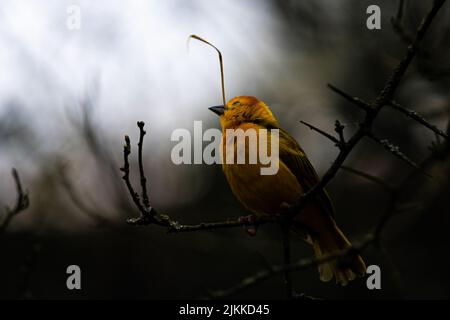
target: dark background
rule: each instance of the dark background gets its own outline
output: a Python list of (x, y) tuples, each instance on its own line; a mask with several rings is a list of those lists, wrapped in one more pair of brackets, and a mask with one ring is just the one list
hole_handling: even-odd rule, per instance
[[(0, 298), (32, 298), (95, 299), (112, 298), (202, 298), (211, 290), (225, 289), (270, 264), (282, 263), (281, 234), (278, 225), (261, 226), (256, 237), (248, 237), (242, 228), (170, 235), (158, 226), (135, 227), (125, 224), (126, 218), (138, 215), (120, 177), (123, 134), (128, 132), (132, 140), (132, 179), (138, 187), (136, 155), (137, 120), (146, 121), (145, 160), (151, 205), (182, 223), (220, 221), (248, 214), (232, 195), (219, 165), (175, 166), (170, 160), (172, 129), (193, 127), (193, 120), (202, 120), (204, 128), (218, 127), (218, 119), (205, 108), (221, 102), (216, 54), (194, 43), (189, 53), (185, 52), (185, 38), (192, 33), (199, 33), (222, 49), (225, 61), (225, 73), (228, 98), (240, 94), (255, 95), (269, 104), (283, 126), (299, 141), (320, 174), (324, 174), (338, 152), (331, 142), (298, 123), (302, 119), (332, 133), (336, 118), (346, 125), (346, 135), (353, 133), (364, 113), (327, 89), (328, 82), (366, 100), (374, 99), (408, 46), (393, 29), (389, 20), (396, 14), (398, 1), (272, 1), (189, 2), (173, 1), (166, 4), (133, 2), (129, 5), (112, 2), (95, 6), (81, 0), (82, 27), (75, 35), (65, 29), (66, 5), (51, 1), (37, 8), (10, 1), (2, 2), (0, 22), (0, 66), (3, 71), (0, 80), (0, 204), (13, 204), (15, 191), (9, 168), (16, 167), (30, 195), (30, 207), (12, 220), (5, 233), (0, 235)], [(320, 282), (315, 267), (294, 273), (295, 290), (322, 299), (448, 299), (450, 295), (449, 267), (450, 185), (449, 145), (435, 137), (433, 132), (386, 106), (374, 125), (376, 134), (393, 142), (417, 164), (429, 158), (425, 170), (432, 178), (417, 172), (407, 184), (402, 185), (396, 213), (382, 233), (382, 249), (371, 246), (363, 253), (366, 263), (379, 265), (382, 273), (382, 290), (368, 290), (364, 279), (356, 280), (346, 287)], [(448, 132), (450, 106), (449, 9), (446, 3), (434, 22), (396, 95), (396, 101), (423, 114), (430, 122)], [(342, 170), (327, 188), (335, 204), (338, 224), (353, 241), (361, 241), (389, 204), (389, 194), (381, 186)], [(413, 169), (366, 138), (355, 149), (344, 164), (381, 178), (397, 187)], [(285, 296), (282, 277), (277, 276), (232, 297), (281, 299)], [(405, 29), (412, 34), (433, 1), (406, 1), (403, 21)], [(66, 289), (66, 267), (74, 263), (82, 267), (82, 291)], [(366, 29), (366, 8), (373, 3), (381, 7), (382, 30)], [(313, 250), (299, 239), (293, 239), (293, 259), (310, 257)], [(429, 152), (433, 142), (440, 152)]]

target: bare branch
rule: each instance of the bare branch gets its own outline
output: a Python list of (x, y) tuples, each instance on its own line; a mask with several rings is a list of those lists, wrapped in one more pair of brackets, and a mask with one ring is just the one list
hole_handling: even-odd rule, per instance
[(238, 219), (218, 222), (202, 223), (194, 225), (187, 225), (181, 224), (177, 221), (171, 219), (168, 215), (160, 214), (152, 207), (150, 205), (146, 189), (146, 178), (144, 174), (142, 162), (143, 142), (145, 132), (144, 128), (145, 124), (144, 122), (138, 122), (137, 124), (140, 130), (139, 147), (139, 155), (140, 179), (143, 192), (144, 201), (147, 201), (147, 206), (142, 204), (139, 195), (134, 189), (130, 181), (129, 172), (130, 174), (129, 156), (131, 152), (131, 146), (129, 137), (125, 135), (125, 142), (123, 151), (124, 155), (124, 166), (120, 170), (124, 173), (123, 177), (133, 201), (140, 213), (140, 216), (136, 218), (129, 218), (126, 223), (133, 225), (149, 225), (153, 224), (166, 228), (168, 233), (192, 232), (197, 231), (230, 228), (242, 226), (255, 226), (270, 222), (275, 222), (279, 220), (279, 217), (275, 216), (271, 217), (258, 217), (250, 222), (246, 220)]
[(339, 147), (341, 143), (339, 140), (332, 135), (314, 126), (313, 125), (301, 120), (300, 123), (301, 123), (308, 127), (312, 130), (317, 132), (328, 138), (330, 140), (335, 143), (335, 145)]
[(382, 139), (376, 136), (373, 133), (369, 132), (366, 135), (369, 137), (374, 141), (383, 146), (384, 149), (390, 152), (398, 158), (415, 168), (419, 168), (419, 167), (414, 161), (409, 158), (403, 153), (400, 151), (399, 147), (391, 143), (386, 139)]
[(153, 224), (168, 228), (167, 229), (167, 233), (173, 233), (192, 232), (210, 230), (225, 229), (238, 227), (245, 226), (258, 226), (263, 224), (270, 223), (278, 221), (277, 217), (258, 217), (253, 221), (249, 222), (238, 218), (236, 219), (217, 222), (204, 222), (197, 224), (193, 225), (189, 225), (181, 224), (177, 221), (175, 221), (168, 217), (167, 215), (159, 214), (157, 220), (153, 219), (146, 219), (141, 217), (137, 218), (131, 218), (127, 220), (128, 223), (134, 225), (148, 225)]
[(96, 226), (102, 226), (111, 225), (112, 222), (108, 219), (99, 214), (97, 209), (92, 209), (86, 202), (82, 196), (80, 196), (75, 187), (70, 180), (64, 168), (60, 168), (59, 173), (60, 181), (63, 189), (66, 193), (73, 204), (82, 212), (96, 223)]
[(132, 197), (132, 199), (136, 206), (139, 210), (144, 216), (148, 215), (148, 213), (141, 204), (139, 196), (137, 192), (135, 192), (130, 181), (129, 174), (129, 161), (128, 159), (131, 152), (130, 138), (127, 134), (125, 137), (125, 142), (123, 151), (124, 155), (124, 165), (120, 170), (124, 172), (124, 174), (122, 178), (125, 182), (129, 192)]
[(399, 0), (399, 3), (397, 11), (396, 16), (395, 16), (391, 18), (391, 23), (394, 30), (405, 43), (410, 44), (411, 44), (413, 40), (413, 36), (407, 31), (406, 32), (405, 27), (402, 20), (405, 5), (405, 1), (403, 0)]
[(415, 111), (401, 106), (400, 104), (395, 101), (391, 100), (388, 105), (406, 115), (412, 119), (418, 122), (424, 126), (431, 130), (438, 135), (445, 138), (445, 139), (449, 139), (449, 137), (446, 133), (439, 129), (435, 126), (431, 124), (422, 116)]
[(447, 0), (434, 0), (431, 10), (428, 13), (423, 19), (417, 30), (415, 38), (411, 45), (409, 45), (406, 54), (394, 70), (380, 93), (374, 103), (374, 107), (379, 111), (387, 102), (391, 100), (393, 95), (400, 83), (406, 71), (417, 52), (417, 49), (420, 43), (423, 39), (429, 27), (439, 10), (445, 2)]
[(404, 0), (399, 0), (399, 4), (396, 16), (395, 15), (396, 20), (400, 21), (402, 20), (404, 8), (405, 2)]
[(357, 97), (354, 97), (348, 94), (334, 86), (330, 84), (326, 84), (330, 89), (346, 99), (347, 100), (360, 108), (367, 112), (372, 112), (373, 110), (370, 104)]
[(374, 176), (362, 171), (346, 166), (341, 166), (341, 169), (348, 172), (361, 177), (376, 184), (380, 186), (388, 192), (392, 192), (394, 191), (394, 187), (382, 179), (378, 177)]
[(23, 190), (21, 182), (17, 171), (14, 167), (12, 170), (12, 175), (15, 182), (17, 194), (16, 202), (13, 208), (5, 207), (5, 215), (0, 225), (0, 234), (3, 233), (11, 221), (13, 217), (29, 207), (29, 199), (28, 192)]
[(336, 120), (335, 123), (335, 130), (338, 134), (339, 135), (339, 139), (340, 143), (344, 145), (346, 144), (344, 134), (345, 125), (341, 124), (339, 120)]
[(320, 265), (327, 262), (342, 259), (346, 259), (360, 253), (369, 245), (375, 241), (375, 239), (370, 233), (361, 243), (357, 243), (343, 250), (337, 251), (331, 254), (321, 256), (320, 258), (313, 257), (299, 260), (286, 266), (282, 265), (275, 265), (268, 269), (258, 271), (251, 276), (244, 278), (236, 285), (227, 289), (218, 291), (214, 291), (210, 293), (212, 298), (224, 298), (233, 295), (258, 284), (274, 276), (282, 274), (287, 270), (291, 272), (301, 270), (303, 270)]
[(146, 182), (147, 181), (144, 172), (142, 157), (143, 144), (144, 134), (145, 136), (146, 132), (144, 129), (145, 123), (141, 121), (137, 123), (138, 128), (139, 126), (140, 132), (140, 136), (138, 146), (139, 166), (140, 178), (142, 193), (143, 205), (146, 210), (151, 210), (147, 191)]
[(284, 210), (283, 214), (287, 214), (292, 216), (297, 214), (308, 202), (315, 198), (318, 193), (332, 180), (347, 157), (359, 141), (364, 135), (365, 130), (360, 128), (352, 137), (346, 145), (342, 146), (339, 153), (337, 157), (330, 167), (322, 177), (318, 183), (307, 192), (303, 195), (292, 205), (288, 209)]

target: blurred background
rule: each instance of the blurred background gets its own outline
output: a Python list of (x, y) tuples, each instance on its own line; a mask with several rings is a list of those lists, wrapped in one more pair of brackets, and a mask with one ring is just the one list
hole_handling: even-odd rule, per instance
[[(224, 289), (259, 270), (282, 262), (281, 232), (277, 226), (262, 226), (255, 237), (248, 237), (241, 228), (173, 235), (156, 226), (135, 227), (125, 224), (126, 218), (139, 216), (121, 179), (123, 136), (128, 133), (132, 140), (132, 180), (139, 189), (136, 156), (138, 135), (136, 121), (146, 121), (145, 162), (151, 205), (183, 223), (218, 221), (248, 214), (232, 195), (219, 165), (173, 165), (170, 159), (172, 131), (180, 127), (193, 131), (193, 122), (201, 119), (204, 128), (219, 128), (218, 118), (206, 108), (221, 103), (220, 76), (217, 55), (212, 49), (194, 41), (187, 50), (187, 35), (197, 34), (214, 43), (223, 53), (227, 99), (240, 95), (254, 95), (269, 104), (283, 127), (299, 141), (320, 175), (326, 172), (338, 150), (325, 138), (298, 123), (301, 119), (333, 133), (336, 118), (346, 125), (346, 136), (355, 131), (363, 113), (326, 88), (327, 82), (364, 99), (374, 99), (408, 45), (391, 26), (391, 18), (397, 14), (398, 1), (339, 0), (301, 1), (288, 0), (170, 1), (45, 1), (1, 0), (0, 11), (0, 205), (13, 205), (16, 194), (10, 168), (16, 167), (30, 196), (30, 208), (16, 216), (0, 236), (0, 299), (151, 298), (202, 298), (211, 290)], [(433, 178), (418, 173), (402, 184), (413, 169), (369, 140), (361, 142), (344, 164), (381, 178), (393, 186), (402, 185), (394, 217), (384, 231), (381, 250), (371, 247), (363, 253), (367, 263), (381, 266), (382, 290), (368, 290), (364, 278), (345, 287), (320, 282), (315, 268), (294, 273), (296, 291), (324, 299), (450, 298), (450, 284), (448, 247), (450, 220), (450, 146), (425, 127), (386, 107), (375, 123), (376, 135), (390, 140), (418, 164), (426, 160), (425, 169)], [(438, 15), (395, 97), (400, 103), (423, 114), (432, 123), (448, 133), (450, 108), (449, 7), (446, 3)], [(388, 207), (391, 195), (377, 184), (342, 170), (327, 188), (336, 205), (338, 223), (352, 240), (360, 240)], [(237, 298), (285, 298), (282, 277), (276, 277), (232, 297)], [(402, 21), (406, 32), (412, 34), (433, 1), (406, 0)], [(66, 268), (73, 263), (82, 269), (82, 291), (66, 289)], [(373, 3), (381, 7), (381, 30), (366, 29), (366, 8)], [(312, 249), (297, 239), (293, 244), (293, 259), (311, 257)], [(79, 10), (79, 29), (71, 26), (74, 10)]]

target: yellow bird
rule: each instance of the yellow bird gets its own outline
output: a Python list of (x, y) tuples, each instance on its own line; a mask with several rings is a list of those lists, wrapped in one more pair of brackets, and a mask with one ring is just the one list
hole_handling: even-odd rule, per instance
[[(257, 215), (274, 214), (279, 213), (280, 209), (294, 203), (303, 194), (315, 185), (319, 180), (318, 176), (304, 152), (295, 139), (279, 126), (278, 122), (267, 105), (255, 97), (247, 96), (240, 96), (232, 99), (224, 106), (210, 107), (210, 110), (220, 116), (220, 122), (222, 130), (222, 157), (227, 150), (245, 148), (246, 161), (249, 157), (249, 144), (241, 139), (227, 139), (227, 129), (255, 130), (258, 132), (262, 129), (268, 130), (279, 129), (279, 154), (278, 171), (273, 175), (262, 175), (260, 169), (265, 166), (258, 160), (256, 164), (239, 164), (235, 162), (230, 164), (223, 160), (222, 168), (233, 193), (246, 208)], [(323, 191), (295, 216), (295, 221), (302, 225), (302, 230), (297, 230), (313, 248), (317, 258), (352, 246), (349, 241), (338, 227), (334, 219), (334, 211), (332, 203), (327, 193)], [(338, 284), (345, 285), (356, 277), (365, 275), (366, 267), (360, 255), (352, 257), (346, 264), (333, 261), (322, 264), (318, 267), (321, 280), (326, 282), (335, 277)], [(271, 143), (269, 139), (263, 143)], [(258, 146), (263, 141), (258, 140)], [(238, 146), (242, 142), (245, 146)]]

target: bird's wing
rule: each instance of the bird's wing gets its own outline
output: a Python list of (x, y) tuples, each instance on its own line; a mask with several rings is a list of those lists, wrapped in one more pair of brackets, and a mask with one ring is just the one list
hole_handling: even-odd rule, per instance
[[(279, 156), (281, 161), (287, 166), (296, 177), (298, 181), (306, 193), (308, 191), (312, 188), (319, 182), (319, 178), (315, 170), (304, 152), (295, 139), (288, 134), (285, 130), (280, 128), (279, 130), (280, 138), (280, 145), (287, 144), (287, 148), (280, 148), (280, 152)], [(334, 217), (334, 209), (330, 198), (326, 191), (324, 190), (318, 193), (318, 202), (324, 210)]]
[[(306, 192), (313, 188), (319, 181), (319, 177), (303, 150), (294, 138), (288, 134), (285, 130), (276, 125), (271, 124), (262, 119), (257, 119), (255, 123), (267, 129), (279, 129), (279, 158), (289, 169), (293, 173), (297, 180), (304, 190)], [(331, 200), (325, 189), (318, 193), (318, 204), (329, 214), (334, 218), (334, 208)], [(282, 148), (280, 147), (284, 144), (286, 147)]]

